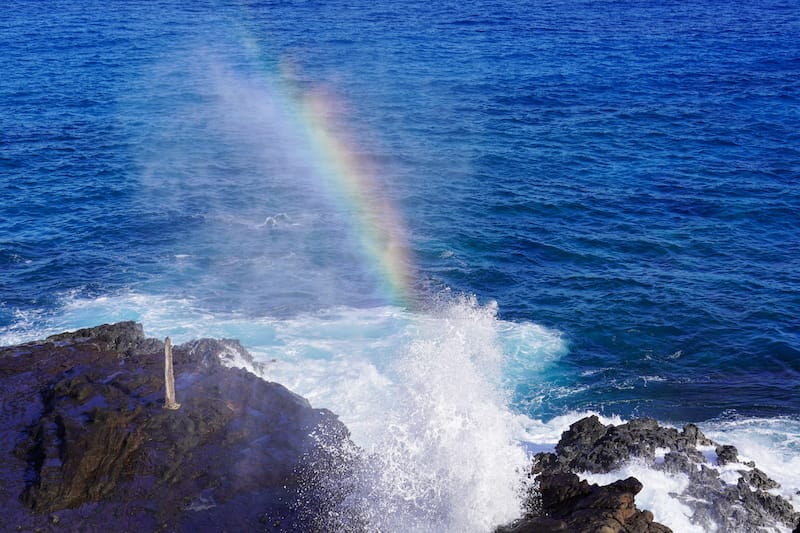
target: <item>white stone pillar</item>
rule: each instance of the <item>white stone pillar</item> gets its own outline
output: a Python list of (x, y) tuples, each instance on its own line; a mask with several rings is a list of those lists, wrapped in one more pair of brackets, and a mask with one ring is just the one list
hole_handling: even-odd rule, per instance
[(165, 340), (165, 401), (164, 408), (174, 410), (178, 409), (181, 405), (175, 402), (175, 389), (173, 367), (173, 360), (171, 339), (168, 336)]

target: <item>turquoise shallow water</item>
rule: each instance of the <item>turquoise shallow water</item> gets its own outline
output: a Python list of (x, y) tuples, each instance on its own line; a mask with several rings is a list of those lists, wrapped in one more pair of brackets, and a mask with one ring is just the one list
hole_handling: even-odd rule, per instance
[[(499, 318), (514, 324), (540, 324), (562, 335), (544, 375), (515, 367), (509, 389), (516, 409), (544, 418), (582, 409), (679, 421), (731, 417), (800, 416), (800, 9), (792, 2), (523, 2), (478, 0), (469, 2), (179, 2), (10, 2), (0, 20), (0, 325), (7, 339), (29, 339), (57, 327), (79, 327), (73, 307), (108, 298), (178, 299), (202, 316), (288, 319), (341, 306), (365, 310), (399, 303), (386, 295), (384, 276), (364, 251), (358, 209), (330, 192), (313, 164), (321, 147), (308, 141), (299, 110), (307, 95), (324, 95), (337, 134), (368, 167), (378, 193), (403, 221), (395, 228), (409, 243), (419, 310), (443, 299), (442, 292), (474, 294), (481, 303), (497, 301)], [(82, 318), (101, 321), (128, 317), (102, 304)]]

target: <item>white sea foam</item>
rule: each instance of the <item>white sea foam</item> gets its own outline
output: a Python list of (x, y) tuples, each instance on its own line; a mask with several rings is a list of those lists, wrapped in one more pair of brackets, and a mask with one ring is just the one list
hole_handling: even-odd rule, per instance
[(718, 442), (736, 446), (740, 461), (754, 461), (757, 467), (781, 485), (777, 492), (790, 501), (796, 510), (800, 510), (800, 434), (800, 420), (791, 418), (753, 418), (737, 417), (735, 418), (713, 420), (702, 424), (702, 428), (709, 437)]
[(506, 399), (499, 388), (502, 354), (498, 348), (496, 324), (493, 309), (480, 307), (471, 302), (462, 302), (439, 313), (413, 321), (408, 330), (409, 336), (394, 360), (382, 369), (392, 382), (372, 399), (381, 415), (371, 426), (366, 451), (381, 472), (356, 494), (369, 493), (370, 506), (361, 513), (374, 528), (386, 531), (487, 531), (493, 526), (518, 516), (520, 512), (520, 476), (529, 461), (519, 441), (518, 419), (506, 408)]
[[(480, 306), (472, 298), (459, 299), (428, 313), (412, 313), (392, 306), (364, 309), (341, 307), (282, 319), (213, 314), (194, 306), (191, 300), (129, 293), (90, 300), (67, 296), (59, 315), (20, 314), (18, 323), (0, 333), (0, 344), (16, 344), (70, 329), (123, 320), (141, 321), (149, 337), (171, 336), (176, 343), (203, 337), (236, 338), (264, 365), (263, 378), (282, 383), (310, 400), (315, 407), (326, 407), (339, 414), (357, 444), (368, 455), (373, 475), (363, 478), (359, 514), (384, 531), (485, 531), (520, 514), (518, 492), (531, 453), (552, 450), (569, 425), (592, 412), (571, 412), (545, 422), (510, 409), (508, 393), (516, 380), (543, 378), (568, 347), (558, 333), (530, 323), (513, 323), (497, 320), (494, 304)], [(782, 485), (778, 491), (798, 508), (797, 492), (800, 488), (800, 420), (776, 419), (725, 419), (700, 424), (702, 431), (718, 442), (737, 446), (742, 461), (750, 460)], [(609, 475), (586, 475), (591, 482), (605, 483), (634, 474), (645, 486), (636, 499), (638, 508), (652, 510), (657, 520), (676, 531), (695, 532), (703, 529), (689, 520), (690, 510), (669, 494), (681, 493), (688, 481), (684, 476), (668, 475), (635, 462)], [(720, 467), (722, 479), (732, 483), (739, 464)], [(618, 417), (600, 417), (604, 425), (625, 423)], [(711, 465), (715, 465), (716, 455), (711, 447), (705, 451)]]
[(595, 474), (585, 473), (580, 476), (590, 482), (603, 485), (632, 476), (636, 477), (643, 485), (643, 489), (636, 497), (637, 508), (650, 510), (654, 514), (656, 521), (670, 527), (673, 531), (685, 533), (706, 533), (702, 527), (691, 522), (692, 510), (687, 506), (670, 496), (670, 494), (681, 494), (687, 487), (690, 481), (686, 475), (661, 472), (634, 461), (626, 465), (622, 468), (606, 474)]
[(0, 331), (0, 346), (8, 346), (22, 343), (27, 341), (37, 339), (35, 332), (39, 331), (39, 325), (41, 321), (41, 314), (33, 311), (24, 311), (16, 310), (13, 315), (14, 317), (14, 323), (8, 327)]
[(338, 308), (281, 319), (211, 314), (193, 306), (190, 300), (159, 298), (135, 293), (89, 300), (66, 298), (61, 314), (28, 330), (30, 340), (60, 331), (122, 320), (142, 321), (148, 336), (171, 336), (176, 343), (202, 337), (237, 338), (265, 367), (263, 378), (281, 383), (310, 400), (315, 407), (326, 407), (340, 415), (375, 472), (359, 479), (360, 490), (353, 493), (360, 517), (368, 519), (372, 527), (386, 531), (484, 531), (520, 516), (520, 487), (537, 439), (551, 446), (568, 423), (567, 419), (545, 425), (509, 409), (508, 373), (533, 375), (545, 369), (567, 350), (559, 334), (529, 323), (516, 324), (497, 320), (495, 304), (480, 305), (472, 298), (457, 298), (427, 313), (412, 313), (392, 306), (367, 309)]
[[(786, 418), (740, 418), (710, 421), (699, 424), (702, 431), (710, 438), (720, 444), (732, 444), (738, 448), (740, 462), (719, 466), (714, 446), (697, 446), (705, 457), (709, 467), (719, 470), (721, 481), (736, 486), (741, 475), (740, 471), (751, 469), (744, 462), (752, 461), (771, 478), (779, 482), (781, 487), (770, 492), (783, 495), (797, 510), (800, 506), (797, 494), (800, 489), (800, 421)], [(686, 475), (667, 473), (654, 469), (638, 461), (633, 461), (619, 469), (606, 474), (582, 473), (581, 477), (592, 483), (606, 484), (632, 475), (642, 482), (644, 487), (636, 497), (636, 504), (639, 509), (647, 509), (653, 512), (656, 520), (676, 531), (691, 533), (703, 533), (709, 531), (708, 527), (691, 522), (692, 510), (677, 498), (688, 486), (689, 481)], [(788, 532), (792, 529), (775, 524), (766, 526), (764, 531)], [(656, 464), (659, 455), (663, 457), (667, 450), (657, 449)]]

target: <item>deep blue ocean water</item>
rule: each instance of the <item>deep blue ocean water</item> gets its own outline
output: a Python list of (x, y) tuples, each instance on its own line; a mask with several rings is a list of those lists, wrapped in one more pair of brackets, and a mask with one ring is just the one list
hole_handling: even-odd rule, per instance
[[(7, 0), (0, 13), (0, 330), (6, 343), (39, 338), (41, 334), (131, 317), (158, 333), (198, 332), (197, 321), (234, 320), (232, 331), (257, 344), (272, 333), (253, 333), (260, 320), (292, 322), (334, 309), (368, 310), (403, 305), (386, 297), (381, 277), (359, 246), (352, 207), (329, 195), (309, 174), (318, 146), (304, 144), (298, 109), (303, 96), (320, 93), (335, 104), (330, 111), (357, 157), (370, 162), (377, 189), (402, 217), (416, 293), (413, 311), (423, 313), (449, 294), (475, 295), (479, 307), (497, 303), (498, 329), (539, 324), (550, 333), (511, 341), (517, 367), (504, 382), (514, 410), (539, 419), (588, 410), (625, 417), (644, 415), (675, 422), (727, 419), (796, 420), (800, 415), (800, 5), (791, 1), (491, 1), (208, 1), (46, 2)], [(381, 334), (361, 331), (347, 350)], [(518, 360), (529, 352), (540, 358), (535, 364)], [(169, 323), (169, 308), (182, 318)]]

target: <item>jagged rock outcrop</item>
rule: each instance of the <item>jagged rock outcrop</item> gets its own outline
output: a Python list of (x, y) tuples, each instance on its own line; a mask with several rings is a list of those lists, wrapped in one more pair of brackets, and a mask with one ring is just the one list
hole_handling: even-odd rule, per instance
[(57, 522), (65, 530), (98, 531), (111, 529), (136, 531), (253, 530), (302, 531), (315, 502), (298, 498), (298, 475), (310, 460), (321, 461), (349, 438), (346, 429), (330, 411), (312, 408), (307, 401), (275, 383), (269, 383), (241, 369), (228, 368), (218, 362), (220, 355), (230, 354), (231, 341), (196, 343), (175, 348), (176, 393), (182, 409), (175, 411), (164, 410), (163, 343), (145, 338), (140, 324), (120, 323), (50, 337), (44, 342), (0, 349), (0, 474), (1, 529), (37, 530)]
[(221, 365), (240, 368), (262, 372), (265, 367), (263, 363), (256, 361), (237, 339), (213, 339), (205, 338), (186, 342), (180, 346), (180, 352), (177, 356), (199, 361), (206, 366)]
[(670, 533), (670, 529), (654, 521), (652, 513), (636, 509), (635, 495), (641, 491), (642, 485), (634, 476), (603, 486), (582, 481), (575, 473), (551, 471), (538, 475), (538, 513), (520, 520), (509, 526), (498, 528), (496, 533), (540, 533), (563, 532), (586, 533)]
[[(595, 415), (576, 421), (562, 436), (553, 453), (538, 454), (535, 460), (534, 473), (538, 476), (539, 490), (532, 492), (532, 508), (541, 508), (540, 516), (557, 519), (569, 506), (561, 506), (556, 514), (550, 502), (553, 483), (568, 480), (571, 473), (609, 473), (634, 459), (650, 466), (674, 474), (687, 476), (690, 484), (682, 494), (671, 495), (693, 511), (692, 521), (709, 530), (716, 527), (723, 531), (755, 532), (772, 523), (791, 528), (800, 528), (800, 515), (786, 499), (767, 491), (780, 486), (752, 463), (739, 463), (737, 448), (712, 442), (692, 423), (681, 430), (661, 426), (653, 419), (640, 419), (616, 426), (602, 424)], [(740, 465), (737, 484), (725, 483), (716, 467), (723, 465)], [(699, 447), (716, 450), (716, 464), (709, 463)], [(664, 531), (659, 529), (642, 529), (639, 525), (618, 531)], [(580, 525), (576, 530), (568, 523), (566, 531), (598, 531)], [(529, 529), (523, 531), (551, 531), (547, 529)], [(610, 485), (596, 489), (610, 489)]]
[(163, 342), (157, 339), (146, 338), (141, 324), (130, 321), (111, 324), (106, 324), (90, 328), (86, 328), (71, 332), (66, 332), (48, 337), (45, 341), (57, 345), (73, 345), (77, 343), (86, 343), (96, 346), (100, 351), (116, 352), (124, 356), (153, 353), (163, 350)]
[(703, 461), (703, 455), (695, 446), (712, 444), (694, 424), (688, 424), (680, 433), (676, 428), (662, 427), (653, 419), (636, 419), (618, 426), (603, 425), (595, 415), (576, 421), (563, 435), (556, 447), (556, 452), (559, 462), (570, 470), (598, 473), (611, 471), (618, 468), (635, 457), (655, 462), (655, 453), (658, 448), (666, 448), (685, 456), (692, 462)]

